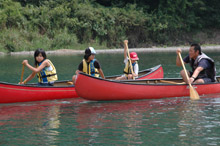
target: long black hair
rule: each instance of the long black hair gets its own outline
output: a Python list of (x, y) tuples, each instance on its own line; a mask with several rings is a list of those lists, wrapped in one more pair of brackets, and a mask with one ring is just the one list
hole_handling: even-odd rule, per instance
[(44, 50), (40, 48), (36, 49), (34, 53), (35, 65), (36, 67), (39, 63), (38, 61), (37, 63), (36, 57), (41, 53), (44, 58), (44, 61), (47, 57), (46, 54)]

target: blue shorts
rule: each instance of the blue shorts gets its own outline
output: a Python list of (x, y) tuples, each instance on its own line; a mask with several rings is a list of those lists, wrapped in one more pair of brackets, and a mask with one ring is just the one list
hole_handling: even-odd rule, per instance
[[(201, 78), (199, 79), (203, 79), (204, 83), (208, 83), (213, 82), (211, 78)], [(192, 76), (193, 72), (190, 71), (190, 78)], [(196, 81), (198, 78), (195, 78)]]

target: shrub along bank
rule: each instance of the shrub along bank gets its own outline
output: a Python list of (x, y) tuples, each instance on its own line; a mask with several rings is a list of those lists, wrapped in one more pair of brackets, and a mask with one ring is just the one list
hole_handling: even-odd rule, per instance
[(192, 42), (196, 42), (201, 44), (208, 43), (219, 43), (212, 40), (217, 36), (220, 25), (220, 3), (216, 0), (183, 0), (164, 0), (166, 1), (153, 0), (68, 0), (0, 0), (0, 51), (6, 52), (23, 51), (30, 51), (40, 47), (46, 50), (69, 49), (84, 49), (89, 45), (93, 46), (98, 49), (109, 48), (115, 48), (122, 47), (124, 38), (129, 40), (129, 47), (135, 48), (139, 47), (162, 46), (168, 46), (187, 45)]

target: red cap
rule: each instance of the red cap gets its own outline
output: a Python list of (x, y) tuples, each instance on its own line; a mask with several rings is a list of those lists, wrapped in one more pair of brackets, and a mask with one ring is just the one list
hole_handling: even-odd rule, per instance
[(130, 58), (133, 60), (139, 60), (139, 59), (136, 52), (131, 52), (130, 54)]

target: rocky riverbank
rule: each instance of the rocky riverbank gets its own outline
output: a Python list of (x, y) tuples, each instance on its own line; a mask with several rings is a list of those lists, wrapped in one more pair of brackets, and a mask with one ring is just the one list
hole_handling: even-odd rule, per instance
[[(143, 48), (129, 48), (130, 52), (134, 51), (137, 52), (175, 52), (177, 48), (181, 48), (184, 51), (188, 51), (189, 47), (190, 46), (184, 47), (161, 47)], [(84, 54), (84, 50), (79, 50), (63, 49), (59, 49), (61, 50), (46, 51), (47, 54), (58, 55), (71, 55)], [(34, 51), (22, 51), (20, 52), (12, 52), (8, 53), (0, 52), (0, 56), (7, 55), (33, 55), (34, 53)], [(203, 52), (213, 51), (220, 52), (220, 45), (215, 45), (217, 46), (201, 46)], [(101, 50), (97, 50), (95, 51), (99, 54), (106, 53), (123, 53), (123, 49), (121, 48), (119, 49), (111, 49)]]

